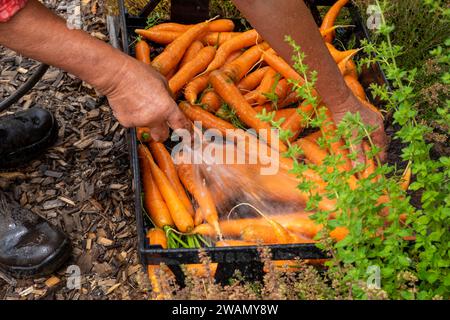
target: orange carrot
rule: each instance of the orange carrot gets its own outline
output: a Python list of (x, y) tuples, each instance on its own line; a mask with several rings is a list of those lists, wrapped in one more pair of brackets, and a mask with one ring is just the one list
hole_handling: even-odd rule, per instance
[(402, 190), (407, 191), (409, 187), (411, 180), (412, 172), (411, 165), (409, 162), (408, 165), (403, 174), (401, 180), (401, 186)]
[(286, 79), (283, 79), (279, 80), (275, 88), (274, 92), (277, 97), (277, 102), (279, 101), (283, 101), (286, 97), (287, 95), (290, 91), (292, 86), (291, 85)]
[(341, 51), (337, 49), (330, 43), (326, 43), (326, 45), (331, 55), (336, 63), (338, 63), (342, 61), (344, 59), (349, 56), (353, 56), (355, 54), (359, 51), (358, 49), (354, 49), (345, 51)]
[[(195, 210), (194, 222), (196, 227), (191, 233), (198, 234), (196, 233), (201, 234), (200, 232), (196, 231), (197, 227), (197, 226), (202, 225), (202, 224), (204, 220), (204, 216), (202, 210), (201, 212), (201, 208), (197, 208), (196, 212)], [(210, 226), (209, 223), (208, 226)]]
[(299, 243), (310, 243), (314, 242), (313, 240), (297, 235), (287, 230), (278, 224), (279, 228), (275, 227), (271, 225), (255, 225), (251, 226), (248, 226), (242, 230), (241, 236), (243, 241), (257, 242), (261, 242), (267, 244), (276, 244)]
[[(148, 31), (159, 32), (164, 32), (168, 31), (175, 32), (182, 34), (191, 28), (196, 25), (175, 23), (173, 22), (169, 22), (167, 23), (162, 23), (147, 29)], [(232, 20), (226, 19), (219, 19), (210, 22), (209, 24), (208, 31), (216, 32), (231, 31), (234, 29), (234, 24)]]
[(178, 71), (169, 81), (169, 87), (174, 94), (181, 90), (184, 85), (201, 72), (205, 70), (205, 69), (215, 56), (216, 48), (208, 46), (200, 50), (195, 59), (188, 62), (182, 67)]
[(356, 66), (353, 60), (352, 61), (352, 56), (348, 56), (338, 63), (338, 67), (340, 71), (343, 76), (348, 76), (346, 75), (356, 78), (354, 79), (358, 79), (358, 75)]
[(220, 108), (222, 104), (222, 100), (221, 99), (216, 92), (215, 92), (211, 90), (211, 91), (206, 92), (203, 96), (200, 102), (201, 105), (208, 111), (214, 113)]
[(277, 146), (272, 139), (270, 132), (271, 127), (268, 123), (264, 122), (257, 118), (257, 113), (248, 103), (234, 84), (232, 80), (227, 77), (222, 71), (216, 70), (210, 74), (210, 82), (215, 90), (221, 97), (236, 113), (240, 120), (250, 127), (256, 130), (264, 129), (267, 130), (267, 143), (271, 146), (281, 151), (285, 151), (287, 150), (286, 146), (281, 143)]
[(235, 26), (234, 22), (232, 20), (228, 19), (216, 19), (218, 20), (214, 20), (209, 23), (209, 28), (208, 28), (210, 32), (229, 32), (234, 30)]
[(225, 63), (226, 64), (233, 62), (235, 60), (242, 55), (242, 51), (240, 50), (238, 50), (234, 52), (229, 55)]
[(219, 68), (224, 64), (228, 56), (234, 51), (260, 43), (262, 39), (256, 31), (253, 29), (242, 33), (232, 38), (224, 43), (218, 48), (217, 53), (214, 59), (207, 68), (207, 72), (210, 72)]
[(151, 228), (147, 233), (147, 237), (149, 241), (150, 245), (161, 245), (163, 249), (167, 249), (168, 248), (167, 243), (167, 238), (165, 233), (162, 229), (156, 228)]
[(156, 31), (141, 29), (136, 29), (135, 32), (143, 38), (159, 44), (166, 45), (170, 44), (171, 43), (183, 34), (183, 33), (171, 31)]
[(241, 34), (242, 33), (234, 32), (210, 32), (205, 36), (203, 37), (202, 41), (205, 45), (214, 46), (220, 46), (224, 44), (227, 41)]
[(179, 68), (183, 67), (186, 63), (191, 61), (197, 58), (197, 56), (200, 51), (204, 47), (201, 41), (194, 41), (189, 47), (186, 52), (181, 62), (180, 63)]
[(160, 266), (156, 265), (147, 265), (147, 270), (152, 289), (152, 291), (156, 296), (155, 300), (164, 300), (169, 297), (167, 297), (161, 293), (161, 287), (160, 282), (157, 275), (160, 271)]
[(193, 41), (201, 36), (207, 32), (208, 28), (209, 22), (204, 22), (193, 26), (167, 46), (164, 51), (153, 60), (152, 65), (155, 69), (159, 71), (163, 75), (165, 75), (179, 63), (183, 57), (184, 54)]
[(191, 202), (186, 193), (180, 181), (174, 164), (172, 158), (170, 154), (162, 143), (152, 141), (149, 145), (150, 146), (150, 150), (155, 160), (159, 167), (164, 173), (170, 182), (172, 186), (175, 190), (179, 198), (182, 202), (189, 213), (194, 217), (194, 211)]
[[(320, 28), (320, 31), (324, 31), (330, 28), (334, 25), (337, 18), (341, 10), (348, 2), (348, 0), (337, 0), (334, 5), (329, 9), (324, 18)], [(326, 42), (331, 42), (334, 38), (335, 32), (331, 32), (324, 37)]]
[(165, 76), (166, 80), (168, 81), (174, 76), (177, 71), (177, 68), (174, 68), (168, 72)]
[(281, 109), (276, 111), (275, 113), (274, 120), (277, 121), (281, 119), (282, 118), (286, 119), (285, 120), (290, 118), (295, 112), (296, 114), (296, 109), (294, 108), (287, 108), (285, 109)]
[(365, 155), (366, 155), (365, 162), (366, 167), (365, 168), (361, 174), (361, 178), (366, 179), (372, 174), (375, 172), (376, 167), (373, 158), (368, 156), (368, 152), (370, 152), (370, 147), (368, 143), (364, 141), (362, 144)]
[(271, 49), (269, 49), (263, 53), (262, 57), (265, 62), (276, 71), (281, 74), (284, 78), (299, 81), (299, 85), (304, 85), (304, 79), (285, 61), (280, 57)]
[[(269, 225), (268, 220), (260, 217), (256, 218), (247, 218), (224, 220), (219, 221), (220, 228), (224, 236), (231, 237), (237, 237), (241, 235), (243, 229), (249, 226), (256, 225)], [(272, 215), (269, 217), (284, 226), (292, 225), (296, 224), (298, 219), (308, 219), (310, 214), (302, 211), (290, 213)], [(195, 230), (199, 231), (200, 234), (211, 236), (215, 236), (214, 230), (209, 224), (203, 224), (196, 227)]]
[(194, 227), (194, 223), (193, 218), (179, 198), (175, 190), (168, 179), (159, 167), (156, 165), (150, 152), (148, 149), (141, 145), (140, 146), (142, 149), (145, 156), (148, 160), (151, 171), (155, 181), (160, 191), (162, 196), (165, 201), (170, 212), (170, 214), (177, 228), (181, 232), (190, 232)]
[(356, 96), (362, 100), (366, 100), (366, 95), (364, 89), (357, 79), (349, 75), (344, 76), (344, 78), (347, 85), (353, 93)]
[(185, 88), (184, 93), (186, 100), (191, 104), (195, 104), (197, 100), (197, 98), (200, 92), (204, 90), (208, 85), (209, 78), (209, 74), (204, 74), (202, 75), (197, 77), (188, 83)]
[(267, 100), (267, 97), (264, 95), (271, 93), (274, 86), (278, 78), (279, 81), (279, 75), (274, 69), (270, 68), (266, 73), (263, 78), (260, 85), (259, 84), (257, 95), (256, 102), (260, 105), (264, 104)]
[(322, 132), (319, 130), (315, 132), (308, 135), (303, 138), (316, 143), (318, 142), (318, 139), (322, 137)]
[(317, 165), (323, 165), (323, 162), (328, 153), (327, 151), (319, 147), (316, 143), (304, 138), (296, 141), (294, 144), (299, 146), (301, 148), (306, 159)]
[(305, 105), (301, 104), (297, 109), (298, 111), (293, 113), (290, 117), (285, 119), (285, 120), (281, 125), (282, 130), (289, 130), (293, 135), (289, 140), (294, 142), (299, 135), (307, 123), (307, 117), (305, 120), (304, 116), (309, 117), (313, 112), (315, 108), (311, 105)]
[(137, 127), (136, 130), (137, 139), (142, 142), (146, 142), (150, 140), (151, 138), (151, 132), (149, 128), (145, 127)]
[[(269, 112), (274, 110), (274, 109), (271, 103), (266, 103), (266, 104), (259, 106), (254, 107), (253, 109), (258, 113), (264, 112), (263, 111), (265, 108), (266, 112)], [(276, 114), (278, 113), (277, 111)], [(281, 111), (280, 109), (279, 111)], [(277, 117), (276, 115), (275, 117)]]
[(253, 242), (238, 240), (234, 240), (228, 239), (230, 240), (226, 240), (218, 241), (215, 243), (216, 247), (225, 247), (242, 246), (254, 246), (258, 244), (254, 242)]
[(151, 63), (150, 56), (150, 52), (151, 50), (149, 45), (143, 40), (138, 40), (135, 45), (136, 59), (148, 65), (152, 64)]
[(213, 226), (217, 233), (220, 235), (220, 230), (218, 218), (218, 215), (214, 201), (210, 192), (206, 185), (204, 180), (200, 176), (196, 176), (196, 174), (194, 166), (189, 164), (180, 164), (177, 166), (178, 174), (184, 186), (188, 190), (198, 203), (202, 213), (205, 219), (209, 224)]
[(192, 122), (197, 121), (201, 122), (202, 126), (207, 129), (216, 129), (220, 131), (225, 136), (227, 130), (234, 130), (236, 129), (232, 124), (213, 115), (199, 106), (191, 105), (186, 102), (182, 102), (178, 105), (188, 119), (190, 119)]
[(167, 31), (182, 33), (183, 33), (193, 26), (191, 25), (182, 24), (178, 23), (168, 22), (166, 23), (162, 23), (154, 26), (147, 29), (146, 30), (158, 32)]
[(266, 66), (258, 69), (245, 77), (240, 81), (237, 87), (242, 91), (240, 92), (246, 92), (255, 89), (261, 82), (263, 77), (270, 67)]
[(138, 150), (142, 179), (143, 188), (144, 196), (144, 204), (146, 211), (154, 225), (160, 228), (164, 228), (166, 226), (173, 226), (174, 223), (169, 210), (161, 195), (159, 190), (152, 176), (150, 167), (150, 163), (145, 155), (144, 150), (147, 148), (142, 145), (139, 145)]
[(229, 77), (236, 83), (240, 81), (248, 72), (260, 59), (263, 51), (269, 48), (269, 45), (265, 42), (258, 45), (256, 45), (247, 50), (238, 58), (232, 62), (225, 65), (222, 70)]
[(349, 231), (347, 228), (343, 227), (336, 227), (334, 230), (330, 231), (330, 237), (337, 241), (343, 240), (347, 235), (348, 235)]
[[(344, 161), (343, 168), (347, 171), (351, 170), (352, 164), (348, 156), (348, 150), (343, 148), (345, 145), (341, 138), (339, 141), (330, 142), (331, 153), (335, 155), (341, 155), (341, 161)], [(326, 118), (325, 122), (322, 128), (324, 134), (324, 138), (327, 140), (333, 139), (337, 129), (335, 124), (333, 120), (331, 112), (327, 108), (325, 112)]]
[(294, 91), (289, 92), (286, 97), (278, 103), (278, 108), (283, 108), (295, 103), (298, 103), (299, 99), (298, 94)]

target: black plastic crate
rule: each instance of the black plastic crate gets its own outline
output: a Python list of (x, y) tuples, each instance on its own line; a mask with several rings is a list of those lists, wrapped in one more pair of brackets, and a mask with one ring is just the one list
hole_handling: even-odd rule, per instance
[[(141, 186), (139, 162), (137, 152), (137, 141), (135, 128), (129, 131), (129, 142), (130, 158), (133, 175), (133, 185), (135, 196), (135, 210), (137, 226), (138, 248), (142, 265), (155, 265), (163, 263), (169, 266), (179, 280), (183, 279), (180, 264), (190, 264), (199, 263), (199, 249), (164, 249), (159, 246), (150, 246), (146, 237), (146, 230), (141, 201)], [(230, 277), (235, 270), (240, 270), (245, 274), (257, 275), (262, 269), (257, 246), (248, 247), (215, 247), (203, 249), (213, 262), (218, 263), (216, 278), (224, 280)], [(118, 2), (120, 9), (119, 23), (120, 35), (124, 52), (132, 55), (135, 50), (129, 46), (135, 38), (134, 29), (145, 27), (147, 17), (160, 1), (156, 0), (152, 1), (142, 10), (140, 16), (133, 16), (127, 13), (122, 0)], [(171, 21), (183, 23), (193, 23), (203, 21), (209, 18), (208, 13), (208, 0), (172, 0)], [(282, 245), (268, 245), (272, 252), (273, 260), (314, 259), (322, 259), (327, 257), (326, 253), (320, 250), (313, 244), (286, 244)], [(353, 36), (357, 46), (361, 39), (369, 39), (369, 34), (365, 24), (357, 8), (349, 3), (348, 8), (354, 28), (337, 30), (337, 37), (343, 42), (349, 41)], [(360, 74), (360, 81), (366, 89), (370, 83), (387, 84), (386, 78), (379, 65), (377, 64), (369, 68), (365, 68)], [(319, 7), (332, 5), (335, 1), (331, 0), (305, 0), (319, 26), (321, 22)], [(371, 101), (376, 105), (376, 101)]]

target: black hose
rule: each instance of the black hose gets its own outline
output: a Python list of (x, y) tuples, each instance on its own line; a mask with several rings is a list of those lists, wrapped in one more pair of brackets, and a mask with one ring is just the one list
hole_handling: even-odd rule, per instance
[(5, 110), (20, 99), (22, 97), (40, 80), (50, 66), (41, 63), (32, 76), (29, 77), (26, 82), (21, 85), (17, 90), (4, 100), (0, 102), (0, 112)]

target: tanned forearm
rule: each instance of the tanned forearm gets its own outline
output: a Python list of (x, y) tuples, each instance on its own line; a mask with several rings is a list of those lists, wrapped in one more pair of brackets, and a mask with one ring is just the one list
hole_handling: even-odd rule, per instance
[(51, 12), (36, 0), (30, 0), (25, 7), (21, 10), (7, 23), (0, 23), (0, 44), (31, 58), (63, 69), (90, 83), (101, 91), (108, 91), (109, 78), (114, 76), (121, 67), (125, 67), (130, 58), (101, 41), (80, 30), (71, 30), (67, 28), (65, 21)]
[(316, 84), (316, 88), (322, 100), (332, 112), (341, 112), (340, 108), (345, 107), (349, 112), (346, 101), (353, 95), (346, 85), (336, 65), (323, 41), (317, 26), (309, 10), (302, 0), (285, 0), (281, 1), (269, 0), (262, 1), (256, 0), (233, 0), (235, 4), (252, 25), (277, 53), (287, 61), (292, 63), (291, 59), (293, 52), (292, 48), (285, 40), (285, 35), (290, 35), (306, 55), (305, 62), (311, 70), (316, 70), (318, 73), (318, 79)]
[(152, 139), (162, 141), (168, 137), (169, 129), (191, 128), (190, 124), (185, 117), (167, 91), (167, 84), (164, 78), (154, 69), (80, 30), (71, 30), (67, 28), (65, 21), (55, 15), (36, 0), (29, 0), (25, 7), (17, 13), (8, 21), (0, 24), (0, 44), (28, 57), (62, 69), (84, 80), (106, 95), (116, 117), (122, 125), (129, 127), (140, 126), (150, 127)]

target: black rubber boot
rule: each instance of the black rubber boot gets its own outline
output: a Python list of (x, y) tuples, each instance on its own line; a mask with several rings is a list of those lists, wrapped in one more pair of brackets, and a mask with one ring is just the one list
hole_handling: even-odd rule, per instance
[(41, 276), (50, 274), (59, 268), (69, 257), (71, 253), (71, 247), (69, 239), (64, 233), (44, 219), (28, 210), (23, 208), (18, 204), (1, 192), (0, 193), (0, 270), (15, 277), (22, 277)]
[(51, 112), (39, 107), (34, 107), (24, 111), (18, 112), (12, 115), (6, 116), (0, 118), (0, 168), (8, 168), (23, 164), (39, 156), (50, 146), (54, 144), (57, 139), (58, 131), (58, 124)]

